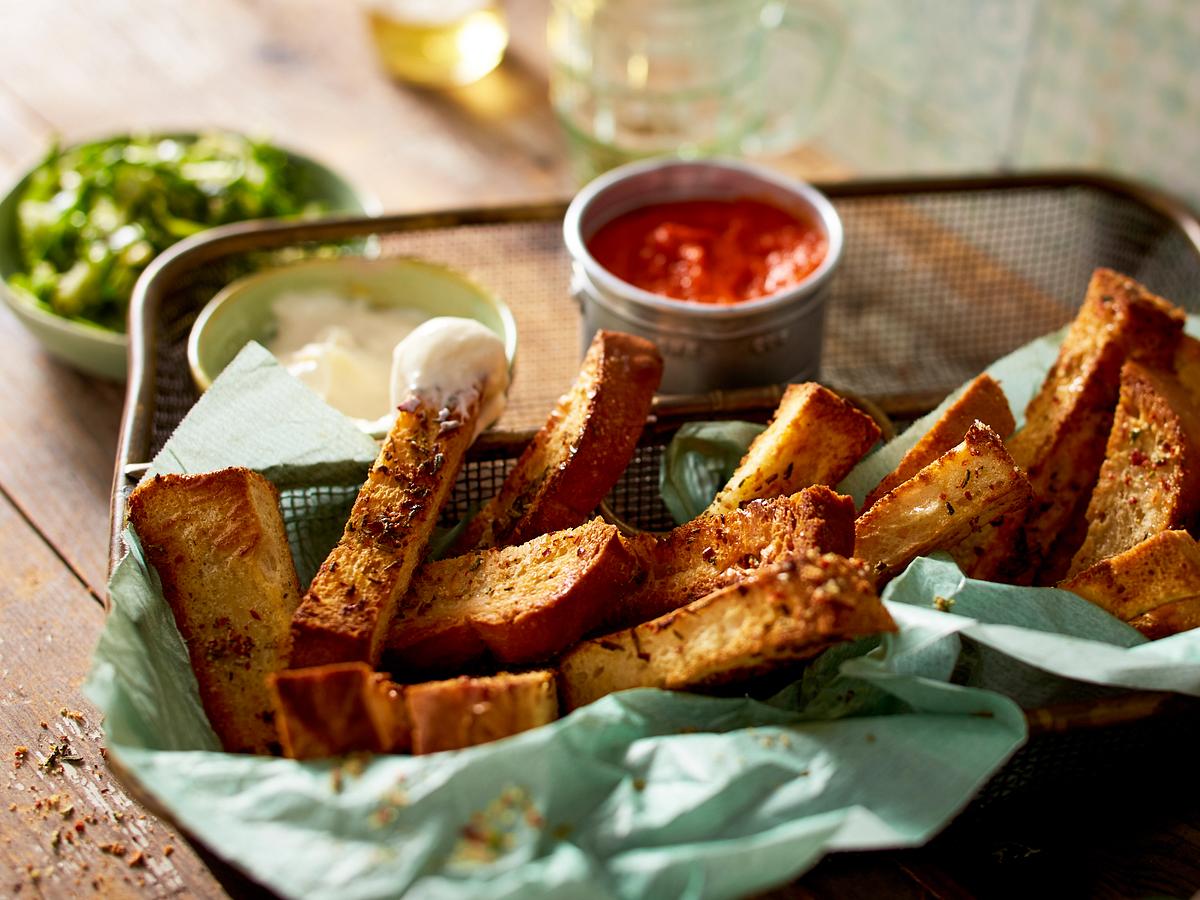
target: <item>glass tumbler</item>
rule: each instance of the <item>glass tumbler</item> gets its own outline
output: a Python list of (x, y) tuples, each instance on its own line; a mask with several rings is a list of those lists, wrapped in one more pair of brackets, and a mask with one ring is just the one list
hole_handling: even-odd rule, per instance
[(485, 76), (501, 62), (508, 40), (507, 23), (499, 0), (362, 0), (376, 51), (387, 70), (398, 79), (425, 87), (446, 88), (467, 85)]
[(827, 99), (845, 50), (845, 27), (837, 13), (817, 0), (552, 0), (548, 29), (552, 104), (566, 133), (578, 173), (583, 180), (631, 160), (665, 154), (687, 157), (756, 153), (784, 149), (810, 134)]

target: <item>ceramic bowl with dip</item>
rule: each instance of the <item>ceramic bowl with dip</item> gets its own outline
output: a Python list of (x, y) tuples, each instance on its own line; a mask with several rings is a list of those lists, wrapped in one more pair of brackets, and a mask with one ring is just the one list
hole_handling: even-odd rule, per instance
[(515, 358), (517, 339), (516, 323), (507, 305), (473, 281), (444, 266), (412, 258), (346, 259), (309, 260), (253, 274), (228, 285), (203, 308), (188, 337), (188, 362), (196, 385), (203, 392), (249, 340), (264, 344), (291, 373), (371, 433), (382, 434), (390, 424), (390, 388), (394, 346), (424, 321), (437, 317), (473, 318), (500, 337), (510, 368)]
[(572, 261), (572, 293), (581, 305), (583, 347), (600, 328), (627, 331), (655, 341), (665, 359), (663, 393), (688, 393), (813, 379), (818, 375), (828, 286), (843, 252), (842, 221), (828, 199), (812, 186), (758, 166), (736, 161), (659, 159), (622, 166), (588, 184), (571, 202), (564, 220), (564, 239)]

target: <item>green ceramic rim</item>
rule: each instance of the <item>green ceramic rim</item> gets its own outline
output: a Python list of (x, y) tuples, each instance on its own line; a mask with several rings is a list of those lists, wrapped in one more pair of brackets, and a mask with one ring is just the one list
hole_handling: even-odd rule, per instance
[(234, 281), (221, 290), (201, 311), (190, 331), (187, 344), (187, 358), (193, 381), (201, 392), (208, 389), (218, 373), (209, 372), (202, 362), (201, 354), (209, 325), (218, 316), (230, 308), (248, 291), (278, 278), (285, 273), (289, 275), (305, 269), (331, 271), (344, 267), (348, 282), (357, 269), (418, 268), (459, 285), (467, 290), (493, 311), (501, 324), (505, 354), (511, 371), (515, 361), (518, 340), (516, 323), (508, 304), (463, 273), (444, 265), (415, 257), (398, 256), (373, 259), (356, 258), (308, 260), (263, 270)]

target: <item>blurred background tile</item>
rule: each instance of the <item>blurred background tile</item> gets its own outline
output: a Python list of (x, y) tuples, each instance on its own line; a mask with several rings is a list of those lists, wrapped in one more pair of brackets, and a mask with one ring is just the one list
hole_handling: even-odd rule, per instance
[(863, 174), (893, 174), (1063, 167), (1097, 168), (1146, 179), (1200, 204), (1200, 78), (1195, 66), (1200, 39), (1200, 4), (1186, 0), (1097, 0), (976, 0), (954, 3), (919, 0), (851, 0), (838, 6), (851, 34), (849, 57), (840, 88), (815, 144)]

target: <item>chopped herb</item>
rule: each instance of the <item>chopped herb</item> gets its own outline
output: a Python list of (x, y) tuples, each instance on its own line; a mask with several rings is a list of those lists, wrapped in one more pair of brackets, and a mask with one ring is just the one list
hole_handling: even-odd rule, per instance
[(948, 515), (955, 515), (955, 510), (951, 502), (947, 500), (945, 504)]
[(971, 476), (971, 470), (968, 468), (965, 473), (964, 478), (960, 485), (960, 488), (965, 488), (968, 484), (970, 480)]
[(83, 759), (74, 753), (67, 738), (63, 737), (60, 743), (51, 744), (50, 752), (46, 759), (39, 766), (43, 771), (51, 772), (61, 769), (61, 763), (69, 763), (75, 765), (83, 763)]

